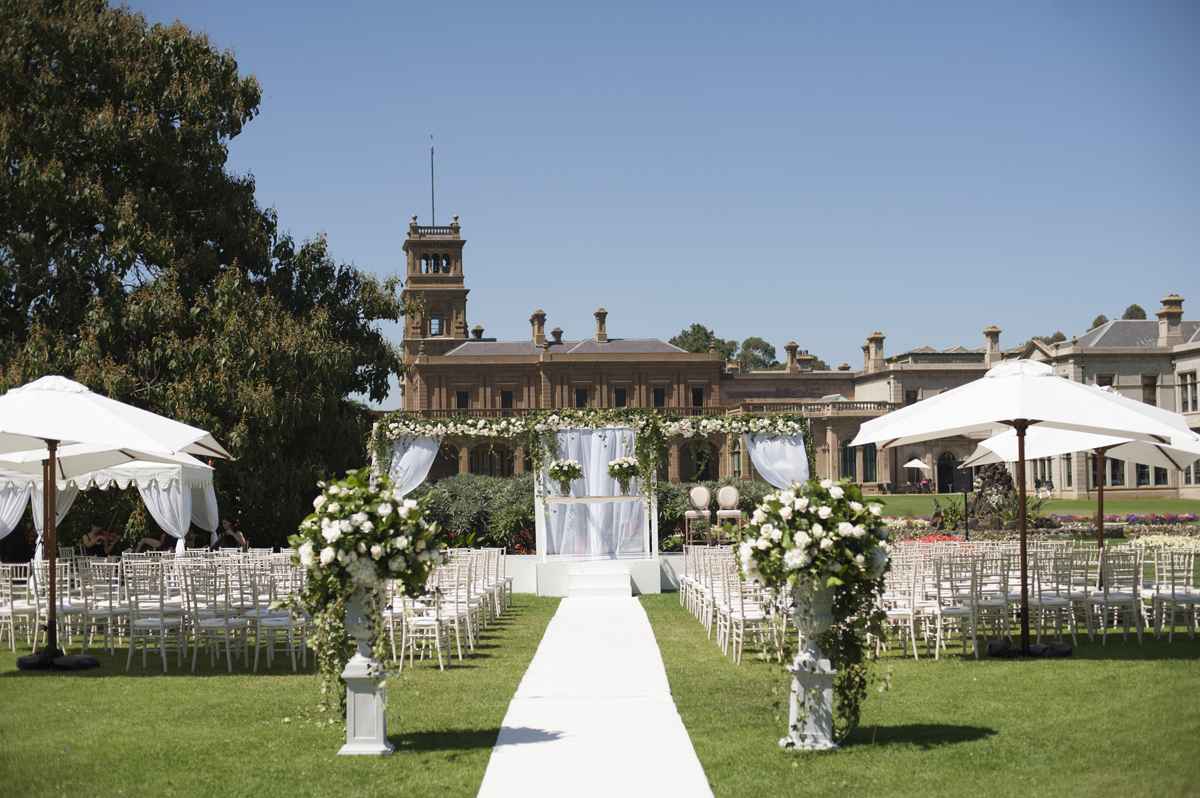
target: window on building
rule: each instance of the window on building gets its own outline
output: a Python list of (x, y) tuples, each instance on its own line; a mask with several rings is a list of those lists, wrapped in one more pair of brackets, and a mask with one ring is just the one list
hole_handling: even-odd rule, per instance
[(576, 387), (574, 393), (574, 406), (577, 408), (585, 408), (588, 406), (589, 392), (587, 387)]
[(1097, 374), (1095, 377), (1095, 382), (1096, 386), (1107, 387), (1115, 385), (1115, 375), (1111, 374)]
[(613, 406), (619, 408), (623, 408), (627, 406), (627, 389), (623, 387), (616, 387), (613, 391)]
[(1200, 458), (1190, 464), (1185, 468), (1183, 477), (1185, 485), (1195, 485), (1200, 484)]
[(1156, 375), (1142, 375), (1142, 401), (1147, 404), (1157, 406), (1157, 384), (1158, 380)]
[(507, 410), (513, 409), (514, 405), (514, 392), (510, 390), (501, 390), (501, 408)]
[(1197, 373), (1193, 372), (1179, 374), (1180, 406), (1180, 412), (1195, 412), (1200, 411), (1200, 396), (1198, 396)]
[(915, 404), (918, 400), (918, 391), (915, 389), (906, 389), (904, 392), (904, 404), (907, 405)]
[(441, 317), (434, 316), (430, 318), (429, 325), (429, 336), (434, 337), (443, 335), (443, 321)]
[(455, 409), (464, 410), (469, 408), (469, 391), (456, 391)]
[(1150, 466), (1139, 463), (1135, 467), (1135, 483), (1137, 487), (1145, 487), (1151, 484)]
[(862, 447), (863, 463), (863, 469), (862, 482), (868, 483), (877, 481), (877, 450), (876, 446), (873, 442)]
[(856, 454), (854, 449), (850, 447), (848, 440), (840, 444), (840, 466), (839, 477), (846, 478), (857, 481)]
[(1070, 489), (1073, 485), (1073, 457), (1070, 453), (1062, 455), (1063, 477), (1063, 486)]
[(666, 391), (665, 387), (653, 387), (653, 406), (656, 408), (664, 408), (666, 405)]
[(1162, 467), (1155, 467), (1153, 473), (1155, 486), (1164, 486), (1168, 485), (1169, 477), (1167, 469)]
[(1108, 464), (1109, 476), (1109, 486), (1121, 487), (1125, 485), (1125, 462), (1122, 460), (1106, 458)]
[(691, 403), (692, 407), (704, 407), (704, 387), (692, 387), (691, 392)]

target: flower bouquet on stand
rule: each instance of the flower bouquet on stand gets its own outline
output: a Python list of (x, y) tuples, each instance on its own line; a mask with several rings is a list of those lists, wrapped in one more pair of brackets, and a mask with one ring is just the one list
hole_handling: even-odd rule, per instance
[(788, 735), (780, 740), (781, 747), (808, 750), (830, 749), (857, 725), (867, 685), (866, 633), (881, 634), (883, 619), (877, 608), (889, 559), (881, 504), (865, 502), (859, 487), (845, 480), (837, 483), (824, 479), (766, 495), (744, 530), (738, 554), (746, 578), (771, 588), (784, 603), (790, 595), (792, 619), (798, 631), (800, 646), (788, 669), (792, 676)]
[(548, 477), (557, 484), (563, 496), (569, 496), (571, 482), (583, 476), (582, 466), (579, 462), (572, 459), (562, 459), (551, 462), (547, 469)]
[(610, 461), (608, 465), (608, 474), (617, 481), (622, 494), (628, 494), (631, 482), (639, 475), (639, 463), (635, 457), (621, 457)]
[[(313, 502), (314, 512), (302, 521), (298, 533), (289, 538), (295, 561), (307, 571), (303, 587), (294, 602), (312, 617), (310, 642), (315, 651), (325, 702), (346, 707), (347, 741), (339, 753), (380, 755), (393, 752), (386, 736), (383, 667), (373, 653), (383, 639), (382, 606), (387, 581), (393, 580), (398, 592), (419, 597), (438, 558), (438, 524), (428, 521), (424, 505), (393, 492), (386, 476), (372, 477), (367, 469), (348, 473), (343, 480), (318, 484), (322, 491)], [(342, 682), (353, 696), (347, 701)]]

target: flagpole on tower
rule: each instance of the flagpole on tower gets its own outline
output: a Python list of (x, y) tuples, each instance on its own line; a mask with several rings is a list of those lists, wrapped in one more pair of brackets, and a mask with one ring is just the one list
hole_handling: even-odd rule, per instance
[(433, 135), (431, 132), (430, 137), (431, 144), (430, 149), (430, 169), (431, 191), (431, 225), (436, 226), (435, 182), (434, 161), (434, 152)]

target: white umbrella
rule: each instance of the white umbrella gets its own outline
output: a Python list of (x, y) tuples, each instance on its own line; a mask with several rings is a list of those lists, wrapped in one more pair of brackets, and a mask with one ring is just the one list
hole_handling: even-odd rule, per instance
[(92, 392), (85, 386), (60, 376), (46, 376), (0, 395), (0, 452), (24, 452), (44, 446), (46, 450), (41, 482), (45, 486), (43, 507), (48, 569), (47, 645), (37, 664), (43, 665), (58, 656), (56, 621), (56, 491), (47, 488), (56, 483), (58, 448), (60, 444), (83, 444), (117, 450), (128, 449), (151, 454), (170, 454), (185, 453), (228, 458), (229, 454), (208, 432), (108, 398)]
[(926, 463), (918, 458), (914, 458), (903, 464), (902, 468), (914, 468), (926, 471), (930, 470), (930, 466)]
[(1106, 397), (1092, 387), (1056, 376), (1048, 365), (1026, 360), (1015, 360), (991, 368), (984, 377), (864, 423), (851, 445), (880, 444), (882, 448), (958, 435), (978, 434), (993, 435), (1008, 427), (1014, 428), (1017, 440), (1018, 521), (1021, 580), (1021, 640), (1023, 652), (1029, 650), (1025, 446), (1026, 431), (1033, 425), (1093, 433), (1115, 435), (1131, 440), (1167, 442), (1178, 429)]
[[(88, 444), (68, 444), (57, 447), (55, 471), (58, 482), (77, 478), (99, 470), (134, 462), (165, 463), (178, 464), (184, 461), (180, 458), (187, 458), (188, 464), (201, 463), (193, 457), (183, 453), (172, 455), (122, 448), (113, 448)], [(10, 475), (20, 474), (40, 479), (43, 474), (43, 462), (49, 458), (49, 451), (45, 448), (0, 454), (0, 468)]]

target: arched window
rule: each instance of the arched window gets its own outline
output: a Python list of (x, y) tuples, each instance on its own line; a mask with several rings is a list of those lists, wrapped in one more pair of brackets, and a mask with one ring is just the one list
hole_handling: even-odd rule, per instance
[(498, 477), (511, 477), (514, 473), (514, 456), (511, 447), (498, 443), (484, 443), (477, 446), (470, 451), (470, 473)]
[(442, 272), (446, 274), (451, 274), (451, 258), (447, 255), (443, 255), (441, 259), (442, 263)]
[(876, 444), (872, 443), (862, 447), (863, 459), (863, 468), (862, 483), (869, 483), (877, 481), (877, 449)]

